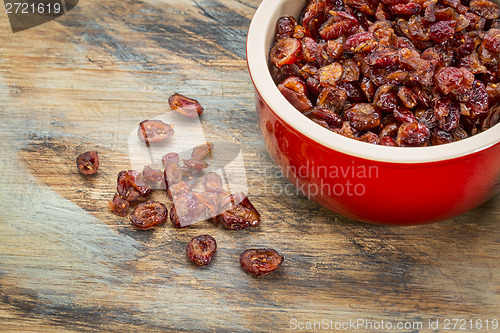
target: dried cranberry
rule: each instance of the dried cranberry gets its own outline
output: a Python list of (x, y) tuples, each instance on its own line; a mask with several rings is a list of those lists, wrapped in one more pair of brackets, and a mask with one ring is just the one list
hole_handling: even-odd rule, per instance
[(318, 34), (318, 29), (323, 23), (325, 19), (325, 0), (315, 0), (310, 2), (310, 3), (305, 10), (302, 21), (305, 31), (310, 37), (316, 38)]
[(318, 47), (318, 43), (312, 38), (308, 37), (304, 37), (302, 40), (302, 55), (304, 59), (308, 62), (315, 62), (316, 60), (316, 54)]
[(340, 81), (344, 72), (343, 67), (340, 63), (336, 62), (334, 62), (331, 64), (320, 68), (318, 73), (319, 75), (320, 80), (320, 84), (325, 87), (329, 86), (333, 86), (339, 81)]
[(184, 96), (177, 93), (171, 96), (170, 96), (168, 101), (171, 108), (175, 111), (179, 113), (188, 118), (196, 118), (203, 113), (204, 109), (198, 101), (194, 99)]
[(162, 158), (162, 161), (165, 167), (169, 164), (173, 163), (174, 164), (178, 164), (179, 162), (179, 156), (177, 153), (173, 152), (165, 154)]
[(251, 274), (257, 278), (264, 276), (274, 271), (280, 267), (284, 261), (284, 257), (277, 252), (273, 249), (247, 249), (241, 254), (240, 259), (240, 265), (244, 271)]
[(471, 88), (474, 80), (474, 75), (470, 72), (464, 68), (448, 67), (444, 67), (437, 72), (435, 76), (435, 82), (443, 94), (447, 95), (451, 92), (462, 93)]
[(197, 171), (201, 171), (209, 166), (206, 162), (195, 159), (188, 159), (190, 160), (185, 160), (183, 161), (184, 165), (188, 168), (193, 169)]
[(423, 146), (427, 145), (430, 134), (430, 130), (423, 124), (415, 122), (405, 123), (400, 126), (396, 140), (397, 145), (401, 147), (416, 147)]
[(138, 205), (130, 215), (130, 219), (133, 224), (137, 227), (143, 229), (150, 228), (159, 225), (163, 223), (167, 220), (168, 212), (167, 207), (163, 203), (156, 201), (148, 201)]
[(96, 151), (90, 151), (80, 154), (77, 158), (77, 166), (79, 170), (79, 172), (85, 175), (92, 175), (96, 173), (98, 169), (99, 165), (99, 159), (98, 152)]
[(319, 107), (334, 110), (332, 111), (340, 110), (343, 108), (347, 99), (347, 92), (343, 89), (336, 87), (325, 87), (321, 92), (317, 99), (316, 105)]
[(217, 192), (219, 193), (224, 191), (223, 183), (222, 179), (217, 173), (211, 172), (210, 171), (203, 179), (203, 180), (202, 184), (206, 192)]
[(209, 142), (204, 143), (193, 148), (193, 150), (191, 156), (192, 159), (201, 160), (206, 156), (212, 151), (214, 147), (213, 143)]
[(368, 130), (377, 127), (380, 123), (381, 115), (379, 111), (369, 103), (359, 103), (355, 104), (345, 111), (345, 115), (347, 119), (355, 130), (360, 131)]
[(208, 265), (212, 260), (216, 252), (217, 248), (216, 240), (212, 236), (208, 235), (202, 235), (192, 238), (188, 244), (186, 250), (186, 254), (189, 259), (190, 260), (197, 265), (200, 266)]
[(167, 180), (167, 185), (172, 185), (182, 180), (183, 176), (182, 171), (179, 165), (177, 164), (171, 163), (165, 166), (164, 175), (166, 182)]
[(500, 52), (500, 29), (489, 29), (484, 36), (483, 40), (483, 44), (485, 48), (486, 48), (490, 51), (498, 53)]
[(417, 99), (411, 88), (410, 88), (406, 86), (401, 86), (398, 91), (398, 96), (401, 101), (406, 108), (413, 109), (417, 104)]
[(359, 25), (357, 19), (353, 16), (345, 12), (341, 11), (333, 11), (329, 13), (332, 15), (319, 29), (319, 33), (324, 40), (334, 39), (342, 35), (352, 31)]
[[(200, 203), (196, 196), (191, 192), (187, 192), (180, 195), (174, 198), (174, 202), (175, 212), (171, 214), (171, 218), (172, 222), (180, 227), (188, 226), (195, 223), (202, 213), (204, 208)], [(174, 219), (172, 219), (172, 214), (175, 214)]]
[(455, 141), (452, 135), (448, 132), (442, 129), (438, 128), (434, 128), (431, 134), (430, 138), (430, 142), (434, 145), (439, 145), (449, 143)]
[(174, 135), (174, 130), (172, 125), (167, 124), (160, 120), (143, 120), (139, 125), (138, 132), (138, 136), (140, 140), (146, 143), (156, 143), (164, 141), (170, 138)]
[(411, 16), (419, 13), (420, 12), (422, 7), (418, 4), (413, 2), (409, 2), (405, 4), (397, 4), (390, 7), (391, 13), (395, 15), (400, 15)]
[(497, 4), (487, 0), (471, 0), (470, 3), (470, 10), (475, 13), (476, 13), (482, 17), (489, 20), (497, 19), (500, 15), (500, 8)]
[(278, 85), (278, 88), (284, 97), (297, 109), (302, 112), (310, 110), (313, 106), (307, 95), (307, 86), (301, 78), (294, 76), (286, 78), (282, 83)]
[(407, 123), (416, 122), (417, 120), (414, 114), (411, 110), (401, 107), (397, 106), (394, 110), (394, 116), (397, 121), (401, 123)]
[(148, 165), (146, 165), (143, 170), (142, 175), (144, 179), (148, 182), (152, 183), (156, 183), (162, 180), (163, 178), (163, 171), (152, 168)]
[(344, 48), (349, 52), (355, 53), (364, 51), (362, 47), (358, 49), (359, 46), (364, 44), (365, 43), (374, 39), (374, 35), (370, 32), (362, 32), (350, 36), (347, 38), (344, 44)]
[(377, 7), (378, 2), (371, 0), (345, 0), (345, 4), (352, 8), (353, 8), (367, 15), (371, 16), (375, 14), (375, 11)]
[(226, 199), (230, 201), (229, 204), (231, 208), (216, 217), (218, 221), (222, 223), (225, 228), (233, 230), (240, 230), (245, 229), (249, 227), (257, 227), (260, 223), (260, 214), (251, 203), (246, 195), (237, 205), (235, 201), (240, 198), (234, 195), (230, 195), (228, 199)]
[(129, 202), (117, 194), (115, 194), (112, 200), (111, 199), (108, 203), (109, 210), (115, 214), (116, 215), (121, 217), (125, 217), (128, 213), (129, 207)]
[(150, 186), (144, 181), (144, 179), (140, 173), (134, 170), (130, 170), (126, 171), (122, 171), (118, 174), (117, 181), (117, 192), (121, 197), (129, 202), (132, 202), (144, 200), (151, 194), (152, 190)]
[(287, 37), (292, 37), (295, 27), (296, 23), (295, 19), (291, 16), (283, 16), (278, 19), (276, 26), (276, 39), (279, 39)]
[(429, 38), (435, 42), (440, 43), (441, 43), (449, 39), (455, 32), (455, 28), (456, 22), (454, 21), (439, 21), (430, 26), (429, 33)]
[(278, 67), (284, 66), (282, 65), (292, 64), (299, 59), (301, 52), (301, 43), (298, 39), (294, 38), (283, 38), (276, 42), (270, 53), (270, 62)]
[(500, 106), (496, 106), (490, 110), (486, 117), (482, 120), (481, 125), (482, 130), (485, 130), (490, 128), (496, 125), (500, 122)]
[(316, 107), (306, 114), (307, 117), (311, 119), (319, 119), (323, 120), (327, 124), (327, 128), (334, 127), (332, 128), (341, 127), (342, 123), (342, 119), (340, 116), (330, 109), (320, 107)]

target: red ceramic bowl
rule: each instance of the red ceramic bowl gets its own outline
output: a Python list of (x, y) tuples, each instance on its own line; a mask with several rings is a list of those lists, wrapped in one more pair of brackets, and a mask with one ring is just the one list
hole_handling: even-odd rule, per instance
[(347, 138), (332, 132), (312, 122), (295, 109), (281, 94), (272, 79), (268, 69), (268, 55), (273, 40), (276, 20), (283, 15), (298, 16), (307, 0), (263, 0), (256, 12), (250, 26), (247, 41), (247, 59), (249, 71), (256, 90), (256, 103), (260, 127), (268, 152), (277, 165), (281, 167), (289, 180), (308, 197), (323, 206), (342, 215), (361, 221), (378, 224), (395, 225), (423, 224), (444, 220), (465, 213), (490, 199), (500, 187), (500, 124), (482, 133), (458, 142), (437, 146), (414, 148), (390, 147), (374, 145)]

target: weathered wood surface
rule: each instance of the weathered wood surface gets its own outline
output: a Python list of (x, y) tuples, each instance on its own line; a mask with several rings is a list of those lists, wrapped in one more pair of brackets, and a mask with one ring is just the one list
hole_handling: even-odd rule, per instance
[[(326, 211), (302, 196), (279, 193), (288, 183), (275, 172), (257, 128), (252, 86), (246, 68), (244, 47), (247, 28), (259, 1), (219, 0), (178, 1), (159, 0), (82, 1), (68, 14), (36, 28), (12, 34), (5, 14), (0, 15), (0, 112), (2, 119), (0, 162), (0, 331), (65, 331), (88, 330), (123, 331), (290, 331), (290, 321), (355, 320), (425, 322), (424, 329), (394, 330), (401, 332), (428, 332), (427, 319), (463, 318), (468, 319), (500, 319), (500, 196), (467, 214), (438, 224), (402, 228), (365, 225)], [(233, 233), (208, 223), (200, 223), (186, 230), (177, 230), (168, 225), (146, 232), (135, 230), (128, 222), (107, 212), (107, 200), (113, 195), (117, 171), (128, 168), (127, 136), (141, 120), (165, 113), (168, 96), (176, 91), (197, 97), (206, 109), (201, 122), (207, 139), (237, 143), (243, 148), (251, 198), (264, 217), (261, 228)], [(240, 271), (238, 256), (246, 247), (271, 246), (286, 255), (284, 267), (263, 279), (254, 279)], [(186, 261), (184, 250), (189, 238), (202, 233), (212, 234), (219, 242), (219, 251), (213, 263), (207, 268), (195, 268)], [(90, 147), (101, 151), (101, 170), (94, 178), (83, 178), (75, 171), (74, 156)]]

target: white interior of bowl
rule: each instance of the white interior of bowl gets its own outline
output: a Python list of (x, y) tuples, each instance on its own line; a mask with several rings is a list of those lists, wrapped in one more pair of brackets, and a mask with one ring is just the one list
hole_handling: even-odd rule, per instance
[(258, 92), (273, 111), (282, 119), (308, 137), (325, 146), (355, 156), (378, 161), (405, 163), (420, 163), (447, 160), (467, 155), (487, 148), (500, 142), (500, 123), (486, 131), (461, 141), (438, 146), (423, 147), (415, 148), (389, 147), (370, 144), (353, 140), (330, 131), (316, 124), (308, 119), (298, 111), (282, 96), (271, 77), (267, 64), (269, 51), (273, 41), (276, 21), (280, 16), (291, 15), (297, 18), (307, 0), (263, 0), (256, 12), (250, 26), (247, 41), (247, 59), (251, 77)]

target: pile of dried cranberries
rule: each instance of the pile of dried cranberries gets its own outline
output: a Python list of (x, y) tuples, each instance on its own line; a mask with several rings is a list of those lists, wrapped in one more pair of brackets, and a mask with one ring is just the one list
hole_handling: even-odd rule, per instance
[[(214, 148), (213, 143), (207, 142), (193, 148), (190, 158), (181, 162), (177, 152), (169, 152), (162, 157), (164, 170), (155, 169), (148, 165), (144, 166), (143, 171), (129, 170), (121, 171), (117, 178), (117, 192), (108, 203), (110, 211), (121, 217), (129, 216), (131, 223), (138, 229), (150, 229), (166, 222), (169, 217), (174, 226), (178, 228), (186, 227), (200, 220), (210, 220), (232, 230), (239, 230), (259, 226), (261, 216), (244, 193), (231, 193), (225, 190), (222, 179), (216, 172), (203, 172), (210, 165), (203, 160)], [(285, 258), (272, 249), (248, 249), (240, 257), (240, 265), (244, 271), (256, 277), (267, 275), (280, 267)], [(217, 245), (216, 240), (211, 235), (201, 235), (191, 239), (186, 248), (186, 256), (198, 266), (208, 265), (216, 253)], [(144, 120), (139, 125), (137, 133), (139, 139), (147, 145), (158, 143), (170, 139), (174, 134), (173, 126), (160, 120)], [(169, 98), (171, 108), (188, 118), (195, 118), (203, 112), (202, 106), (195, 100), (176, 93)], [(77, 157), (77, 164), (81, 173), (88, 175), (96, 172), (99, 164), (97, 152), (88, 152)], [(150, 200), (154, 185), (159, 185), (161, 190), (166, 191), (166, 195), (171, 203), (170, 211), (164, 203)], [(129, 215), (130, 205), (137, 205)], [(203, 191), (194, 189), (201, 184)]]
[(500, 121), (500, 6), (485, 0), (313, 0), (308, 2), (297, 21), (291, 16), (280, 17), (277, 22), (275, 42), (269, 54), (270, 72), (280, 91), (292, 105), (314, 122), (332, 131), (360, 141), (389, 146), (415, 147), (448, 143), (464, 139), (492, 127)]

